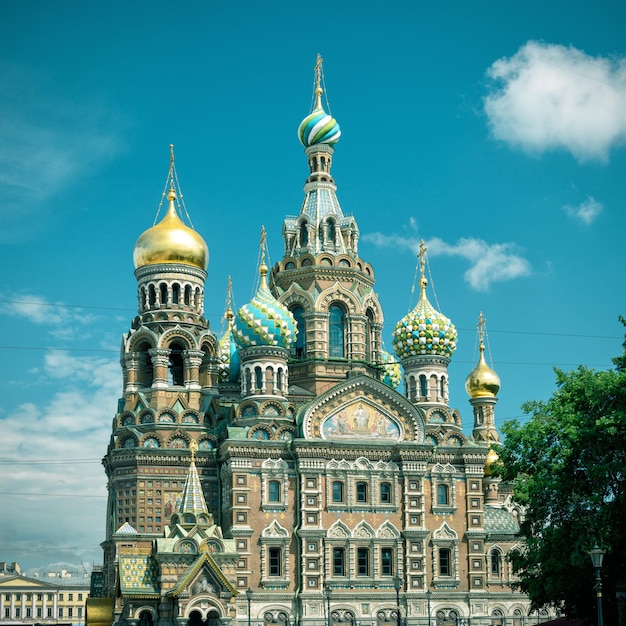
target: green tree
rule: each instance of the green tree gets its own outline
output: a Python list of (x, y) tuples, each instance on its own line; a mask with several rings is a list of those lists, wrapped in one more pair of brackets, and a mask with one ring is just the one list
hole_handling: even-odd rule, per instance
[(548, 401), (533, 401), (525, 403), (522, 408), (530, 419), (521, 425), (516, 419), (503, 425), (504, 445), (497, 450), (502, 460), (498, 471), (503, 479), (513, 482), (515, 499), (527, 507), (520, 534), (525, 538), (525, 548), (511, 554), (513, 565), (520, 579), (519, 588), (529, 594), (534, 609), (550, 604), (570, 616), (589, 617), (595, 621), (594, 575), (588, 551), (596, 543), (607, 550), (602, 571), (605, 624), (617, 624), (615, 584), (626, 577), (626, 342), (623, 355), (614, 359), (615, 370), (597, 371), (581, 366), (568, 373), (555, 368), (557, 389)]

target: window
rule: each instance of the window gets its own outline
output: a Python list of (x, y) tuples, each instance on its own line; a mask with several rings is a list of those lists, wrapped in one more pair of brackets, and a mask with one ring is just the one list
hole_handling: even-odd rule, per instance
[(68, 618), (72, 618), (73, 616), (73, 607), (69, 607), (68, 610)]
[(393, 548), (381, 548), (381, 575), (386, 576), (391, 576), (394, 574), (393, 563)]
[(73, 593), (69, 593), (68, 595), (68, 599), (69, 601), (73, 601)]
[(269, 482), (268, 489), (268, 498), (269, 502), (281, 502), (281, 485), (279, 481), (273, 480)]
[(37, 617), (40, 618), (43, 616), (43, 612), (41, 607), (38, 607), (36, 613), (37, 611)]
[(338, 503), (344, 502), (344, 486), (343, 482), (339, 481), (334, 481), (332, 484), (332, 501)]
[(451, 576), (451, 554), (450, 549), (446, 548), (439, 548), (439, 576)]
[(368, 500), (368, 486), (366, 482), (356, 482), (356, 501), (360, 503), (366, 503)]
[(380, 502), (384, 504), (388, 504), (392, 502), (391, 493), (391, 484), (386, 482), (380, 484)]
[(345, 552), (343, 548), (333, 548), (333, 576), (345, 576)]
[(276, 577), (281, 577), (281, 548), (273, 547), (268, 548), (268, 572), (269, 576)]
[(437, 505), (449, 505), (449, 491), (448, 486), (440, 483), (437, 487)]
[(491, 567), (491, 572), (492, 576), (500, 576), (500, 555), (499, 551), (494, 549), (491, 553), (491, 559), (490, 557)]
[(82, 607), (78, 607), (77, 610), (77, 616), (78, 618), (82, 618)]
[(329, 357), (339, 357), (343, 358), (345, 355), (344, 336), (345, 332), (345, 318), (343, 310), (337, 305), (331, 305), (329, 308)]
[[(58, 610), (58, 617), (61, 618), (63, 617), (63, 607), (59, 607)], [(16, 617), (19, 617), (19, 615), (16, 615)]]
[(26, 613), (25, 617), (27, 618), (31, 618), (32, 616), (32, 611), (30, 607), (27, 607), (26, 609)]
[(370, 572), (369, 548), (358, 547), (357, 550), (357, 576), (369, 576)]
[(47, 609), (47, 616), (48, 618), (52, 618), (52, 609), (53, 608), (49, 607)]
[[(59, 600), (62, 601), (64, 600), (64, 595), (63, 593), (59, 593)], [(19, 594), (18, 595), (19, 597)]]
[(306, 323), (304, 317), (304, 310), (300, 305), (292, 309), (292, 313), (296, 324), (297, 335), (293, 349), (295, 358), (303, 358), (306, 353)]

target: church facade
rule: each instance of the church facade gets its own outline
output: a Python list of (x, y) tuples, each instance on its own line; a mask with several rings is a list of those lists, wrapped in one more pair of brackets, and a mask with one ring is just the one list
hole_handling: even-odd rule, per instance
[(464, 435), (460, 412), (449, 406), (448, 365), (456, 347), (457, 332), (451, 321), (429, 303), (425, 276), (426, 248), (420, 250), (420, 297), (416, 308), (393, 327), (393, 356), (382, 349), (383, 309), (374, 290), (374, 268), (359, 256), (358, 222), (341, 211), (331, 167), (340, 126), (322, 107), (321, 66), (316, 66), (316, 105), (298, 128), (309, 168), (300, 213), (283, 221), (284, 257), (271, 269), (265, 263), (265, 238), (262, 234), (258, 292), (252, 300), (235, 312), (228, 307), (226, 333), (218, 338), (203, 315), (208, 249), (201, 235), (183, 222), (173, 154), (170, 162), (168, 208), (162, 220), (139, 236), (134, 252), (139, 311), (121, 344), (123, 387), (104, 464), (109, 494), (103, 568), (96, 572), (86, 616), (89, 624), (129, 626), (192, 626), (241, 623), (250, 626), (370, 626), (523, 625), (548, 620), (548, 614), (528, 616), (529, 600), (510, 586), (515, 580), (506, 554), (517, 546), (520, 511), (489, 468), (498, 456), (489, 446), (498, 439), (494, 418), (500, 379), (485, 361), (481, 329), (480, 360), (465, 382), (473, 412), (473, 435)]

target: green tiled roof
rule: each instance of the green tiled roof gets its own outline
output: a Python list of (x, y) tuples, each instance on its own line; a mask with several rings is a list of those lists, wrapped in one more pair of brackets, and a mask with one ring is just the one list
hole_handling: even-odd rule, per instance
[(123, 595), (159, 595), (157, 567), (150, 554), (128, 554), (119, 556), (119, 565), (120, 589)]
[(519, 532), (519, 527), (516, 517), (505, 509), (497, 508), (485, 507), (484, 512), (484, 527), (487, 532), (495, 534), (515, 534)]

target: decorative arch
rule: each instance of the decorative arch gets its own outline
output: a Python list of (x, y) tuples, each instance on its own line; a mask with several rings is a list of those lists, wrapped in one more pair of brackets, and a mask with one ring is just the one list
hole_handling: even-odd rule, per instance
[(178, 326), (168, 330), (161, 335), (157, 348), (169, 348), (174, 343), (179, 343), (184, 350), (197, 349), (197, 344), (196, 337), (188, 331)]

